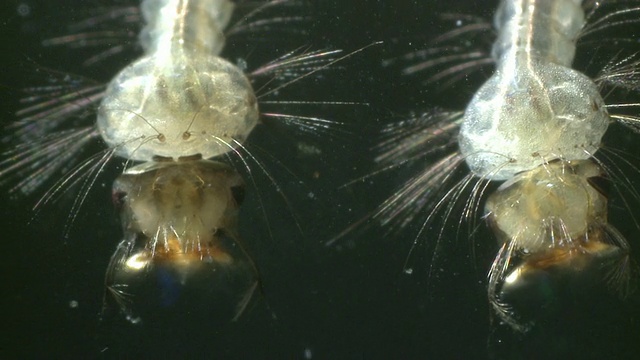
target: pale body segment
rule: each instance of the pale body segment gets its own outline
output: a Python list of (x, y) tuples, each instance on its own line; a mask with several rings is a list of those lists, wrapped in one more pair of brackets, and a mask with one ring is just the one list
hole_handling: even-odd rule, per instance
[(174, 158), (199, 154), (206, 159), (229, 152), (245, 140), (258, 121), (259, 115), (256, 97), (248, 80), (239, 68), (218, 56), (224, 44), (222, 31), (228, 22), (234, 6), (229, 0), (145, 0), (142, 4), (142, 13), (147, 25), (141, 30), (140, 41), (145, 52), (144, 56), (122, 70), (110, 83), (99, 109), (97, 122), (100, 133), (109, 146), (116, 148), (116, 155), (132, 160), (149, 161), (155, 156)]
[(496, 64), (495, 74), (476, 92), (466, 109), (460, 131), (459, 143), (462, 154), (473, 173), (480, 177), (491, 180), (508, 180), (517, 173), (530, 170), (553, 159), (582, 160), (590, 158), (600, 146), (600, 142), (609, 124), (609, 118), (602, 98), (595, 83), (585, 75), (571, 68), (576, 48), (575, 42), (586, 21), (580, 0), (518, 0), (514, 1), (502, 1), (494, 19), (494, 26), (498, 32), (498, 37), (493, 45), (492, 56)]

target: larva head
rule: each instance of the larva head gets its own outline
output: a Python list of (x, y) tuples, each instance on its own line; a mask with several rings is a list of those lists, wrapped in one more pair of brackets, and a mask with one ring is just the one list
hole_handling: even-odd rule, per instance
[(234, 319), (241, 314), (257, 285), (258, 276), (251, 260), (241, 245), (237, 236), (236, 220), (239, 206), (243, 196), (243, 182), (239, 174), (226, 164), (194, 158), (148, 162), (129, 169), (117, 179), (114, 185), (114, 198), (121, 214), (125, 237), (112, 258), (106, 277), (107, 289), (132, 322), (142, 319), (157, 319), (167, 309), (185, 310), (223, 321)]
[(570, 247), (578, 239), (587, 238), (592, 228), (606, 221), (607, 209), (607, 198), (590, 183), (590, 179), (603, 176), (602, 170), (590, 160), (569, 162), (559, 161), (542, 165), (530, 171), (524, 172), (503, 184), (487, 200), (485, 210), (488, 215), (488, 219), (503, 241), (514, 244), (515, 248), (530, 253), (534, 253), (562, 246)]
[(121, 71), (110, 83), (99, 109), (97, 123), (103, 139), (111, 147), (116, 147), (116, 155), (133, 160), (149, 161), (155, 156), (174, 158), (199, 154), (204, 158), (210, 158), (232, 150), (245, 140), (258, 121), (259, 115), (256, 97), (248, 80), (239, 68), (221, 58), (193, 53), (181, 53), (167, 58), (159, 55), (143, 57)]

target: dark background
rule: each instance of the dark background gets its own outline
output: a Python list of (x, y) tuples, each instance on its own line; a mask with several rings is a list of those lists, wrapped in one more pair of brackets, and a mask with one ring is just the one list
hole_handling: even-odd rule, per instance
[[(393, 191), (409, 174), (402, 170), (371, 177), (348, 186), (341, 186), (374, 171), (370, 141), (385, 124), (434, 107), (461, 109), (486, 73), (465, 80), (448, 89), (422, 85), (420, 77), (401, 77), (398, 68), (380, 66), (381, 60), (426, 47), (430, 38), (452, 27), (440, 17), (445, 12), (490, 16), (496, 6), (494, 1), (317, 0), (312, 7), (313, 19), (306, 27), (308, 35), (282, 36), (272, 44), (264, 41), (235, 46), (230, 39), (228, 59), (244, 58), (254, 67), (299, 46), (352, 51), (381, 40), (386, 44), (373, 46), (339, 63), (334, 71), (298, 84), (278, 96), (314, 101), (343, 101), (355, 104), (307, 106), (292, 110), (345, 122), (344, 130), (315, 136), (287, 131), (275, 125), (257, 129), (250, 140), (282, 192), (256, 170), (241, 216), (241, 234), (261, 272), (264, 293), (237, 323), (224, 325), (209, 324), (205, 318), (182, 322), (179, 316), (133, 326), (118, 317), (101, 318), (104, 272), (122, 232), (110, 199), (110, 187), (119, 170), (117, 164), (100, 178), (66, 234), (65, 229), (76, 193), (70, 192), (35, 216), (30, 209), (37, 198), (17, 198), (6, 193), (2, 198), (2, 219), (3, 329), (0, 351), (3, 358), (306, 358), (432, 358), (436, 359), (529, 358), (637, 358), (640, 354), (640, 304), (637, 293), (624, 301), (608, 295), (580, 293), (551, 314), (536, 331), (522, 336), (492, 323), (485, 291), (485, 275), (496, 250), (495, 239), (481, 224), (470, 239), (455, 221), (444, 226), (443, 238), (435, 256), (433, 244), (442, 225), (437, 223), (428, 228), (409, 261), (411, 276), (402, 271), (419, 224), (388, 236), (375, 224), (364, 225), (343, 237), (336, 246), (328, 247), (324, 243), (366, 215)], [(108, 2), (12, 0), (0, 4), (1, 120), (13, 121), (22, 89), (38, 77), (33, 68), (47, 67), (106, 81), (123, 65), (136, 57), (135, 51), (89, 69), (81, 65), (87, 49), (43, 48), (40, 40), (64, 33), (66, 24), (85, 18), (81, 9)], [(637, 250), (639, 231), (632, 220), (640, 206), (631, 199), (629, 209), (621, 200), (612, 200), (612, 220)], [(607, 140), (630, 158), (638, 152), (637, 137), (627, 130), (612, 131)], [(598, 56), (613, 51), (586, 46), (576, 61), (589, 69)], [(296, 146), (300, 143), (317, 148), (322, 155), (305, 155)], [(630, 184), (637, 184), (637, 169), (626, 172)], [(29, 14), (18, 15), (19, 5), (29, 6)]]

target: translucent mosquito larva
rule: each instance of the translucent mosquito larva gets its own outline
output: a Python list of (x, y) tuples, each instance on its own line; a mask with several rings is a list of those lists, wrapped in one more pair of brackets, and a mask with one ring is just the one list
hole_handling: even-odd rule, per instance
[[(106, 303), (116, 303), (129, 321), (136, 323), (148, 317), (156, 317), (167, 308), (177, 308), (194, 302), (184, 298), (197, 291), (207, 304), (199, 309), (187, 309), (194, 314), (209, 314), (216, 320), (233, 320), (241, 315), (258, 287), (258, 273), (239, 236), (237, 215), (244, 196), (244, 180), (234, 168), (211, 158), (239, 156), (247, 168), (249, 161), (257, 161), (243, 145), (260, 119), (258, 99), (252, 85), (252, 77), (267, 76), (274, 85), (265, 88), (271, 93), (327, 67), (336, 51), (291, 52), (250, 74), (219, 56), (225, 42), (225, 31), (236, 5), (231, 0), (143, 0), (139, 10), (128, 8), (113, 12), (103, 18), (92, 18), (92, 23), (112, 17), (141, 15), (144, 24), (137, 38), (144, 55), (125, 67), (104, 87), (92, 85), (69, 91), (62, 87), (49, 98), (20, 112), (21, 119), (9, 126), (11, 141), (16, 147), (4, 154), (0, 167), (0, 180), (18, 179), (13, 191), (30, 194), (54, 174), (70, 170), (68, 163), (78, 162), (40, 201), (45, 203), (74, 183), (84, 184), (75, 206), (79, 206), (104, 166), (115, 156), (134, 164), (115, 180), (112, 199), (120, 213), (124, 236), (112, 257), (105, 276)], [(316, 118), (270, 113), (264, 116), (313, 129)], [(82, 149), (90, 142), (99, 138), (108, 146), (107, 150), (79, 162)], [(264, 1), (243, 18), (243, 22), (276, 5), (287, 5), (288, 1)], [(49, 40), (51, 44), (87, 40), (80, 35)], [(79, 113), (97, 103), (97, 118)], [(289, 18), (283, 16), (263, 23), (272, 26)], [(91, 61), (110, 56), (108, 50)]]
[[(384, 152), (378, 159), (386, 164), (412, 161), (418, 153), (432, 153), (444, 150), (452, 152), (411, 180), (383, 205), (376, 215), (386, 222), (405, 214), (411, 220), (416, 206), (432, 203), (434, 207), (422, 228), (422, 233), (446, 200), (457, 201), (468, 188), (474, 197), (466, 202), (465, 215), (472, 214), (489, 181), (505, 181), (485, 202), (486, 217), (500, 243), (500, 249), (489, 271), (488, 299), (500, 320), (518, 330), (525, 331), (535, 324), (536, 319), (523, 314), (513, 300), (546, 276), (561, 273), (579, 273), (594, 269), (614, 288), (624, 293), (629, 283), (629, 247), (627, 241), (610, 223), (607, 216), (607, 199), (596, 179), (605, 177), (609, 169), (593, 155), (601, 148), (601, 140), (613, 119), (619, 119), (626, 123), (638, 122), (636, 117), (612, 115), (600, 92), (602, 86), (620, 86), (604, 80), (607, 76), (594, 80), (572, 68), (577, 40), (589, 29), (581, 0), (501, 0), (492, 25), (497, 33), (490, 55), (496, 70), (474, 94), (464, 112), (440, 113), (413, 120), (411, 130), (402, 130), (398, 124), (388, 130), (391, 139), (382, 146)], [(463, 61), (435, 76), (439, 78), (485, 65), (487, 61), (471, 54), (425, 60), (422, 69), (433, 67), (441, 60), (454, 59)], [(454, 177), (453, 171), (464, 163), (472, 172), (450, 190), (442, 186)], [(627, 59), (633, 66), (608, 70), (631, 79), (638, 63)], [(608, 19), (638, 14), (638, 7), (608, 14)], [(625, 18), (621, 23), (632, 24), (638, 20)], [(428, 202), (436, 194), (442, 197), (436, 202)], [(451, 215), (452, 207), (447, 207), (447, 217)], [(404, 227), (406, 219), (398, 219)], [(434, 149), (419, 149), (431, 145)]]
[(526, 319), (521, 325), (505, 299), (511, 288), (527, 283), (529, 273), (556, 266), (568, 270), (579, 271), (583, 264), (599, 262), (603, 258), (614, 268), (624, 266), (628, 258), (628, 245), (623, 236), (607, 222), (607, 200), (590, 181), (605, 175), (600, 165), (590, 159), (598, 149), (610, 122), (608, 111), (594, 81), (578, 71), (571, 69), (578, 37), (585, 24), (585, 16), (579, 0), (561, 1), (539, 1), (502, 1), (495, 16), (494, 25), (499, 33), (491, 51), (496, 64), (494, 75), (480, 88), (466, 108), (461, 125), (459, 139), (461, 154), (474, 175), (486, 180), (509, 180), (487, 199), (485, 211), (502, 245), (489, 274), (489, 298), (498, 315), (516, 328), (526, 328)]
[[(122, 158), (145, 162), (126, 171), (114, 184), (114, 195), (120, 202), (125, 238), (112, 258), (106, 278), (107, 287), (121, 305), (129, 294), (145, 293), (133, 286), (137, 277), (157, 277), (159, 272), (183, 285), (206, 274), (216, 274), (208, 280), (225, 287), (212, 298), (223, 298), (225, 293), (239, 294), (237, 309), (219, 309), (224, 313), (240, 314), (256, 289), (258, 278), (254, 267), (238, 241), (236, 225), (237, 210), (243, 185), (240, 176), (227, 165), (202, 159), (220, 155), (232, 150), (244, 141), (257, 123), (259, 116), (256, 97), (248, 79), (239, 68), (218, 56), (224, 44), (223, 30), (229, 21), (234, 5), (230, 0), (198, 1), (168, 1), (146, 0), (141, 4), (142, 14), (146, 24), (139, 36), (145, 55), (122, 70), (109, 84), (98, 110), (97, 126), (103, 139)], [(125, 306), (132, 320), (141, 313)], [(160, 284), (160, 294), (168, 291)], [(171, 301), (159, 295), (161, 302)]]

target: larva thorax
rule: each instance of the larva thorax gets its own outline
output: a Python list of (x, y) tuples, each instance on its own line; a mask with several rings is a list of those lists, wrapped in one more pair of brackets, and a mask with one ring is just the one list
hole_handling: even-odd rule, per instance
[(577, 37), (584, 24), (584, 13), (580, 6), (580, 1), (524, 0), (518, 1), (503, 1), (495, 17), (494, 24), (498, 32), (498, 37), (493, 46), (492, 54), (497, 66), (495, 73), (476, 93), (466, 109), (460, 133), (460, 148), (472, 172), (481, 177), (493, 180), (507, 180), (519, 172), (530, 170), (553, 159), (582, 160), (590, 158), (598, 148), (610, 121), (602, 98), (595, 83), (585, 75), (571, 68)]
[(124, 69), (110, 82), (99, 109), (97, 123), (103, 139), (116, 150), (117, 155), (134, 160), (149, 161), (155, 156), (175, 158), (200, 154), (206, 159), (229, 152), (245, 140), (258, 121), (259, 115), (256, 97), (249, 81), (240, 69), (217, 55), (224, 43), (223, 29), (229, 20), (234, 5), (229, 1), (147, 0), (142, 5), (144, 17), (148, 22), (139, 36), (146, 55)]

